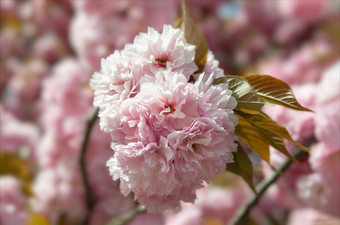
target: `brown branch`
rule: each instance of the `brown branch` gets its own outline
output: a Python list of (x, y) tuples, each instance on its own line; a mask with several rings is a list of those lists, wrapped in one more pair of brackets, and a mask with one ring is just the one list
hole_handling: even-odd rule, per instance
[(93, 207), (94, 203), (93, 197), (89, 181), (89, 178), (87, 174), (86, 167), (86, 156), (87, 146), (90, 136), (93, 127), (98, 117), (97, 116), (99, 109), (95, 109), (88, 119), (87, 119), (85, 132), (83, 140), (81, 145), (81, 149), (79, 161), (81, 172), (83, 184), (85, 188), (86, 196), (87, 208), (88, 210), (87, 217), (84, 222), (84, 225), (88, 224), (90, 212), (91, 212)]
[[(280, 165), (280, 166), (271, 177), (262, 181), (256, 188), (257, 192), (257, 195), (254, 195), (243, 207), (238, 210), (235, 216), (228, 225), (241, 225), (248, 224), (248, 216), (253, 207), (257, 204), (260, 199), (264, 194), (269, 187), (276, 182), (283, 173), (290, 167), (293, 162), (288, 158)], [(292, 153), (293, 157), (294, 157), (299, 160), (300, 159), (304, 158), (308, 153), (299, 149), (297, 149)], [(309, 142), (305, 145), (309, 146), (315, 141), (313, 140)]]

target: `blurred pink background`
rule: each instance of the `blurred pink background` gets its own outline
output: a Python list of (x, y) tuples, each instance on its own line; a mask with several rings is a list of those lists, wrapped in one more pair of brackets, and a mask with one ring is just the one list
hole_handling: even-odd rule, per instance
[[(0, 34), (0, 97), (0, 225), (21, 225), (38, 218), (50, 224), (67, 225), (80, 224), (87, 219), (90, 225), (104, 225), (111, 219), (121, 215), (134, 207), (133, 197), (123, 197), (119, 190), (119, 184), (110, 177), (105, 164), (112, 154), (109, 136), (101, 132), (96, 124), (90, 139), (86, 165), (95, 202), (93, 211), (87, 209), (85, 191), (82, 182), (78, 160), (87, 118), (93, 110), (92, 104), (93, 94), (88, 84), (90, 78), (100, 67), (100, 60), (132, 41), (138, 33), (145, 32), (148, 26), (160, 30), (164, 24), (174, 24), (180, 15), (180, 1), (137, 0), (133, 1), (81, 0), (0, 0), (1, 25)], [(304, 143), (312, 138), (316, 140), (307, 159), (292, 167), (271, 187), (250, 215), (255, 224), (286, 224), (293, 225), (340, 224), (340, 28), (340, 0), (280, 0), (276, 1), (256, 0), (203, 1), (187, 0), (190, 13), (206, 38), (209, 46), (226, 74), (269, 74), (290, 83), (301, 105), (312, 109), (315, 113), (294, 111), (280, 107), (266, 107), (266, 113), (289, 130), (295, 140)], [(239, 177), (226, 173), (216, 178), (213, 183), (198, 191), (195, 204), (185, 203), (179, 213), (167, 212), (160, 214), (139, 214), (129, 225), (159, 224), (172, 225), (219, 225), (228, 223), (237, 209), (253, 195), (248, 186)], [(260, 161), (258, 156), (251, 154), (255, 171), (256, 182), (270, 175), (272, 171), (269, 165)], [(277, 167), (284, 160), (283, 156), (273, 151), (271, 155), (271, 163)]]

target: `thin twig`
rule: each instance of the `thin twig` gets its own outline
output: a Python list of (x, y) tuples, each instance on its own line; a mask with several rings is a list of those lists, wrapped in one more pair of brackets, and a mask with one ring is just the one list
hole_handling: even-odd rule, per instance
[(138, 214), (146, 212), (146, 208), (145, 207), (138, 205), (140, 206), (137, 206), (132, 210), (129, 212), (118, 218), (113, 219), (109, 221), (106, 225), (123, 225), (129, 222), (135, 218)]
[[(91, 131), (97, 119), (98, 109), (95, 109), (93, 113), (88, 118), (86, 123), (86, 127), (84, 137), (81, 146), (81, 151), (80, 155), (79, 162), (81, 168), (81, 172), (83, 184), (85, 188), (86, 194), (87, 207), (88, 211), (87, 215), (89, 215), (92, 210), (94, 202), (90, 185), (89, 180), (86, 169), (86, 156), (87, 146), (90, 136)], [(85, 218), (84, 225), (88, 224), (89, 218)]]
[[(248, 224), (248, 216), (251, 210), (257, 203), (266, 191), (290, 166), (293, 163), (288, 157), (280, 166), (277, 170), (272, 176), (267, 179), (263, 180), (256, 188), (257, 192), (257, 195), (254, 195), (236, 214), (229, 224), (230, 225), (243, 225)], [(299, 160), (308, 154), (300, 149), (297, 149), (292, 153), (293, 157), (294, 157)], [(309, 142), (308, 145), (310, 145)]]

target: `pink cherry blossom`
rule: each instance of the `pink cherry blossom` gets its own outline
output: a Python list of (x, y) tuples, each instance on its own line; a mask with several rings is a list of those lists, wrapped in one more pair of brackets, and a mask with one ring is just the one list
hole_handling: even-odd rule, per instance
[(315, 116), (316, 127), (315, 134), (318, 140), (329, 146), (328, 148), (332, 147), (334, 151), (340, 151), (340, 139), (338, 138), (340, 135), (340, 89), (339, 91), (340, 80), (339, 76), (340, 70), (340, 62), (337, 62), (325, 71), (324, 75), (321, 81), (320, 80), (319, 91), (321, 94), (316, 96), (317, 109), (317, 113)]
[(22, 183), (18, 178), (8, 175), (0, 177), (0, 197), (1, 201), (0, 210), (0, 223), (8, 225), (25, 225), (27, 222), (29, 214), (25, 206), (25, 197), (22, 191)]
[(287, 225), (299, 225), (302, 223), (305, 225), (311, 225), (322, 224), (335, 225), (340, 223), (340, 220), (338, 219), (311, 208), (300, 208), (302, 209), (297, 209), (292, 211), (289, 216), (288, 220)]
[(10, 81), (8, 86), (20, 100), (22, 102), (29, 101), (33, 101), (38, 98), (41, 87), (42, 80), (47, 76), (48, 70), (47, 64), (43, 60), (37, 59), (33, 59), (25, 64), (17, 67), (18, 69), (14, 71), (14, 75)]
[[(115, 125), (116, 110), (111, 110), (115, 107), (118, 107), (119, 101), (135, 96), (139, 91), (141, 77), (148, 75), (153, 77), (158, 70), (166, 70), (177, 71), (184, 74), (188, 82), (190, 75), (196, 71), (197, 67), (194, 61), (195, 47), (189, 44), (185, 41), (183, 32), (181, 30), (172, 28), (170, 25), (165, 25), (161, 34), (149, 27), (148, 33), (142, 33), (137, 36), (133, 44), (128, 45), (121, 51), (116, 51), (107, 58), (102, 60), (100, 72), (94, 74), (90, 82), (90, 86), (95, 90), (94, 106), (101, 108), (99, 113), (101, 128), (105, 131), (111, 131)], [(221, 71), (217, 69), (217, 64), (210, 55), (212, 66), (211, 72), (216, 70), (218, 76), (221, 76)]]
[(334, 216), (339, 217), (340, 201), (340, 192), (339, 188), (340, 182), (340, 151), (339, 147), (335, 152), (333, 147), (326, 143), (320, 142), (312, 146), (311, 155), (309, 159), (310, 164), (314, 171), (313, 173), (307, 176), (300, 178), (297, 184), (299, 197), (309, 206)]
[(0, 128), (0, 152), (9, 152), (15, 154), (24, 154), (24, 156), (28, 158), (33, 161), (37, 158), (36, 151), (38, 147), (38, 141), (40, 137), (40, 133), (38, 128), (34, 123), (20, 121), (7, 111), (0, 105), (0, 115), (1, 113), (0, 120), (1, 123)]
[(52, 223), (57, 221), (60, 216), (62, 215), (66, 216), (67, 220), (74, 221), (81, 221), (84, 217), (86, 212), (85, 203), (85, 193), (83, 188), (78, 165), (74, 163), (70, 160), (59, 160), (56, 166), (44, 169), (37, 174), (36, 179), (32, 187), (32, 190), (34, 197), (31, 202), (34, 211), (45, 215)]
[(132, 57), (136, 59), (140, 58), (143, 61), (140, 63), (146, 64), (151, 73), (164, 68), (164, 69), (179, 72), (183, 74), (188, 78), (198, 69), (194, 61), (195, 55), (195, 46), (190, 44), (185, 40), (183, 31), (176, 29), (169, 25), (164, 25), (162, 33), (158, 33), (155, 29), (149, 27), (147, 33), (141, 33), (135, 37), (133, 44), (129, 44), (125, 46), (125, 50), (128, 57)]
[[(146, 30), (147, 26), (151, 26), (159, 30), (165, 24), (170, 23), (174, 15), (174, 7), (177, 3), (173, 1), (159, 2), (153, 2), (153, 4), (143, 4), (146, 2), (140, 1), (109, 2), (109, 4), (106, 2), (82, 1), (73, 2), (76, 13), (75, 17), (71, 23), (70, 35), (71, 39), (71, 43), (79, 58), (87, 65), (91, 72), (99, 69), (100, 58), (108, 56), (114, 50), (122, 49), (126, 43), (132, 42), (134, 38), (138, 33)], [(164, 10), (165, 7), (169, 10)]]
[(114, 156), (107, 164), (114, 179), (120, 178), (122, 193), (126, 195), (132, 191), (135, 197), (141, 204), (145, 204), (150, 212), (162, 211), (168, 208), (179, 208), (179, 200), (192, 201), (195, 197), (194, 190), (200, 187), (203, 181), (209, 182), (215, 175), (225, 170), (226, 163), (232, 162), (232, 151), (236, 150), (234, 130), (237, 120), (231, 111), (236, 104), (225, 84), (210, 87), (212, 76), (204, 84), (202, 75), (195, 84), (187, 83), (186, 77), (182, 74), (167, 71), (163, 72), (159, 71), (155, 77), (147, 77), (141, 80), (140, 92), (133, 98), (128, 99), (122, 102), (119, 109), (118, 124), (112, 132), (113, 142), (112, 147), (115, 152)]
[(278, 7), (278, 11), (280, 15), (286, 18), (290, 18), (293, 17), (296, 19), (304, 21), (309, 21), (313, 22), (321, 19), (322, 15), (325, 13), (325, 9), (327, 5), (328, 1), (326, 0), (313, 0), (308, 2), (304, 1), (278, 1), (277, 3)]
[(182, 209), (179, 213), (169, 212), (165, 212), (166, 220), (165, 224), (168, 225), (176, 224), (179, 225), (190, 225), (203, 224), (211, 219), (218, 221), (222, 224), (230, 222), (230, 220), (237, 210), (239, 206), (243, 204), (251, 194), (250, 190), (244, 183), (236, 182), (235, 187), (229, 187), (223, 188), (221, 187), (207, 186), (196, 191), (197, 198), (193, 204), (186, 203), (182, 203)]
[[(328, 40), (323, 38), (315, 37), (313, 40), (303, 45), (297, 50), (293, 52), (288, 56), (284, 57), (280, 55), (277, 56), (261, 63), (259, 67), (259, 73), (264, 74), (269, 74), (286, 82), (291, 85), (300, 85), (312, 82), (314, 83), (318, 82), (323, 75), (323, 71), (327, 68), (331, 59), (327, 58), (328, 55), (332, 55), (331, 51), (334, 51), (331, 44)], [(326, 57), (324, 61), (318, 60), (322, 57)]]

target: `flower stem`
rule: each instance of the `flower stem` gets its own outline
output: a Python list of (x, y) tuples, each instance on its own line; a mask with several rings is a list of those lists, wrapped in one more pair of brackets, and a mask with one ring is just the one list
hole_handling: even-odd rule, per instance
[(132, 210), (129, 212), (118, 218), (113, 219), (109, 221), (106, 225), (123, 225), (129, 222), (137, 216), (138, 214), (143, 213), (146, 211), (146, 208), (142, 206), (138, 205), (140, 206), (137, 206)]
[[(276, 182), (279, 177), (288, 169), (293, 162), (288, 158), (280, 165), (280, 166), (277, 170), (272, 176), (267, 179), (263, 180), (256, 188), (257, 192), (257, 195), (255, 195), (240, 209), (238, 211), (235, 216), (231, 221), (229, 224), (232, 225), (241, 225), (248, 224), (248, 216), (251, 210), (257, 203), (271, 185)], [(292, 154), (298, 160), (306, 156), (308, 153), (300, 149), (296, 149)]]
[(86, 158), (87, 145), (90, 137), (91, 131), (98, 117), (97, 116), (99, 109), (95, 109), (91, 114), (87, 120), (86, 125), (86, 127), (84, 137), (81, 146), (81, 151), (79, 161), (81, 172), (83, 184), (85, 188), (86, 195), (87, 209), (88, 209), (87, 218), (85, 218), (84, 225), (88, 224), (90, 212), (92, 211), (92, 210), (94, 202), (89, 180), (86, 169), (86, 162), (85, 158)]

